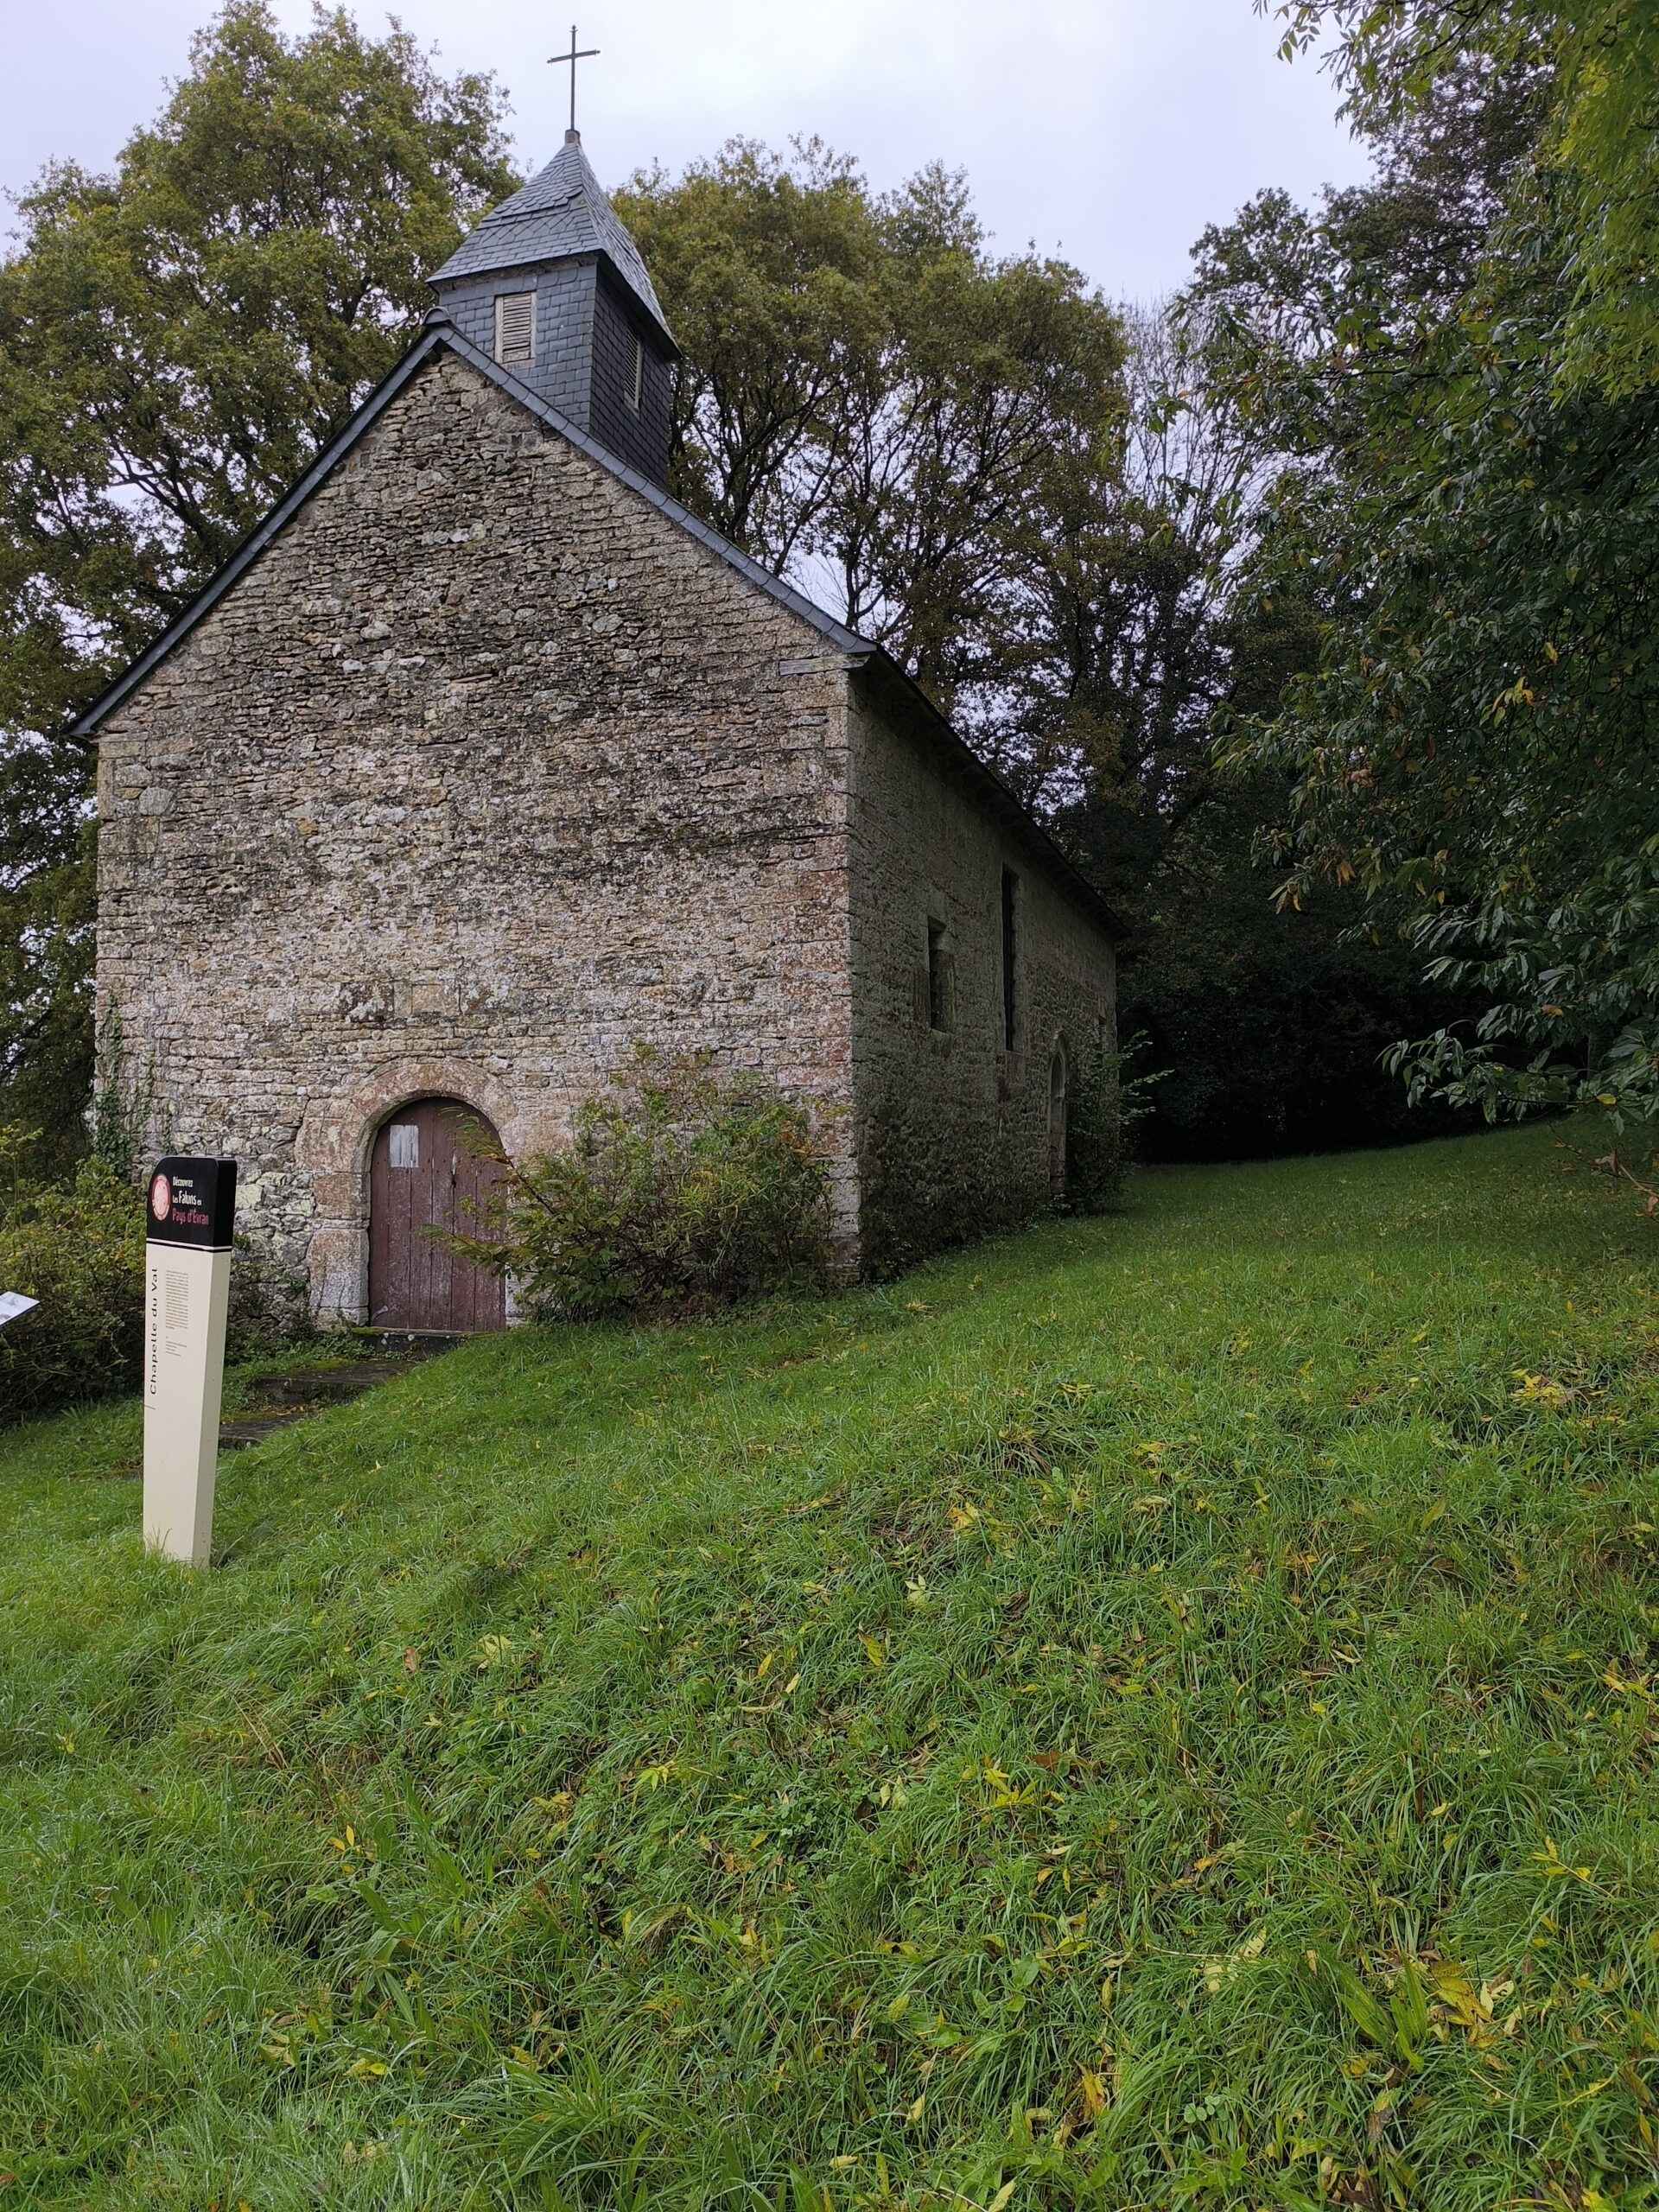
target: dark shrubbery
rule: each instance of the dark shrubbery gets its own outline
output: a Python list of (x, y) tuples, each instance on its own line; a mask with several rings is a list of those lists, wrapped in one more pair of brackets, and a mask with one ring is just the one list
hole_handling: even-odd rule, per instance
[(1478, 1016), (1482, 1002), (1450, 1001), (1446, 988), (1423, 982), (1423, 957), (1395, 938), (1370, 939), (1358, 895), (1330, 887), (1294, 911), (1274, 908), (1271, 875), (1251, 863), (1249, 826), (1253, 810), (1241, 804), (1238, 817), (1219, 817), (1203, 841), (1194, 831), (1189, 879), (1170, 884), (1146, 912), (1121, 973), (1120, 1020), (1147, 1035), (1144, 1065), (1169, 1071), (1151, 1094), (1151, 1111), (1136, 1137), (1137, 1155), (1151, 1162), (1254, 1158), (1407, 1143), (1478, 1127), (1479, 1116), (1431, 1103), (1413, 1108), (1405, 1083), (1387, 1066), (1388, 1050), (1402, 1038), (1421, 1035), (1452, 1014)]
[(1154, 1086), (1164, 1079), (1163, 1071), (1145, 1069), (1132, 1077), (1126, 1071), (1130, 1064), (1143, 1060), (1148, 1040), (1139, 1033), (1115, 1050), (1099, 1030), (1079, 1058), (1074, 1072), (1068, 1122), (1065, 1211), (1088, 1214), (1109, 1211), (1121, 1203), (1128, 1160), (1130, 1130), (1153, 1111), (1150, 1100)]
[(138, 1387), (143, 1335), (144, 1225), (142, 1202), (129, 1183), (96, 1155), (83, 1163), (72, 1185), (48, 1186), (15, 1197), (0, 1217), (0, 1287), (37, 1298), (40, 1305), (0, 1330), (0, 1426)]
[(827, 1175), (805, 1109), (751, 1074), (720, 1075), (704, 1058), (666, 1058), (640, 1047), (632, 1068), (578, 1110), (574, 1144), (518, 1166), (479, 1134), (473, 1140), (503, 1164), (503, 1193), (493, 1224), (499, 1237), (454, 1240), (470, 1259), (513, 1278), (519, 1300), (533, 1319), (582, 1319), (704, 1306), (822, 1279), (828, 1255)]
[[(96, 1154), (83, 1162), (72, 1183), (0, 1191), (0, 1287), (38, 1299), (36, 1307), (0, 1329), (0, 1427), (71, 1406), (137, 1390), (143, 1360), (145, 1235), (142, 1195), (124, 1175)], [(232, 1269), (226, 1357), (232, 1360), (258, 1356), (308, 1332), (311, 1323), (303, 1287), (287, 1280), (239, 1242)]]

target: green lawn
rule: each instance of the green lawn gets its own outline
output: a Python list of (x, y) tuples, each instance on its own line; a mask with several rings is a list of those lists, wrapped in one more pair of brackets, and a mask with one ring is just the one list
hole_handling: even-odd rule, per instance
[(1546, 1129), (1330, 1160), (1143, 1175), (1125, 1215), (1009, 1237), (873, 1292), (682, 1332), (579, 1331), (484, 1340), (225, 1463), (217, 1570), (191, 1576), (141, 1555), (133, 1409), (69, 1416), (0, 1440), (0, 2208), (738, 2207), (1549, 2206), (1659, 2204), (1659, 1812), (1653, 1778), (1659, 1421), (1656, 1227)]

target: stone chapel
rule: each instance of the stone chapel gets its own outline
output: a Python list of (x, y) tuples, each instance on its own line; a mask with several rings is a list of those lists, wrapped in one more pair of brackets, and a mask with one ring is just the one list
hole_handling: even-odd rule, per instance
[(756, 1070), (815, 1109), (830, 1165), (835, 1249), (845, 1270), (871, 1269), (1022, 1214), (1065, 1180), (1068, 1097), (1080, 1058), (1113, 1030), (1115, 921), (1103, 900), (893, 660), (709, 531), (664, 491), (676, 348), (644, 264), (571, 132), (548, 168), (486, 217), (432, 278), (437, 303), (402, 362), (181, 615), (89, 711), (99, 753), (99, 1007), (153, 1084), (169, 1148), (238, 1160), (241, 1227), (308, 1281), (321, 1319), (433, 1331), (488, 1327), (509, 1319), (497, 1281), (449, 1261), (421, 1227), (465, 1217), (486, 1172), (466, 1153), (462, 1119), (481, 1119), (518, 1159), (566, 1141), (574, 1109), (645, 1041)]

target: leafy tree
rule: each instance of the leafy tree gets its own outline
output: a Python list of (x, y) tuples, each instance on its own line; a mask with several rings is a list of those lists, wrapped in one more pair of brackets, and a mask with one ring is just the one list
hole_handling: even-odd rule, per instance
[(1030, 685), (1035, 713), (1028, 740), (1055, 801), (1058, 827), (1134, 924), (1140, 920), (1174, 844), (1215, 795), (1211, 724), (1235, 683), (1230, 577), (1250, 528), (1250, 492), (1258, 459), (1236, 406), (1207, 374), (1203, 319), (1173, 304), (1126, 311), (1128, 413), (1122, 460), (1111, 479), (1071, 477), (1072, 502), (1047, 512), (1034, 541), (1029, 646), (1039, 679)]
[(1654, 737), (1659, 679), (1651, 624), (1659, 486), (1653, 462), (1659, 393), (1621, 402), (1554, 392), (1548, 328), (1511, 309), (1469, 334), (1458, 383), (1442, 391), (1420, 450), (1355, 492), (1344, 513), (1346, 542), (1329, 550), (1355, 603), (1328, 647), (1325, 665), (1299, 685), (1282, 719), (1258, 738), (1257, 757), (1279, 759), (1295, 778), (1292, 882), (1357, 880), (1377, 906), (1399, 912), (1434, 975), (1489, 993), (1493, 1002), (1471, 1033), (1444, 1027), (1412, 1055), (1415, 1084), (1490, 1106), (1591, 1097), (1643, 1116), (1659, 1109), (1659, 779)]
[(29, 732), (0, 737), (0, 1117), (32, 1132), (29, 1154), (35, 1166), (62, 1166), (83, 1147), (81, 1116), (93, 1082), (92, 994), (96, 899), (92, 830), (86, 805), (90, 766), (86, 749), (67, 735), (49, 739)]
[(1033, 556), (1055, 509), (1078, 480), (1109, 485), (1121, 455), (1122, 343), (1117, 317), (1071, 268), (1033, 255), (993, 257), (962, 178), (932, 167), (893, 195), (873, 196), (852, 162), (809, 141), (789, 159), (741, 140), (673, 181), (659, 171), (638, 175), (615, 202), (639, 241), (686, 356), (674, 425), (673, 486), (690, 505), (778, 573), (791, 575), (893, 651), (933, 696), (1007, 763), (1020, 760), (1019, 727), (1035, 673), (1024, 655)]
[[(1135, 364), (1121, 591), (1089, 588), (1110, 672), (1096, 746), (1061, 820), (1136, 925), (1122, 980), (1125, 1022), (1149, 1035), (1151, 1062), (1172, 1071), (1155, 1089), (1143, 1147), (1158, 1156), (1202, 1156), (1387, 1141), (1446, 1124), (1445, 1112), (1408, 1117), (1406, 1094), (1382, 1060), (1402, 1031), (1433, 1019), (1437, 998), (1395, 917), (1370, 911), (1355, 885), (1329, 882), (1275, 904), (1255, 854), (1290, 810), (1294, 777), (1284, 762), (1256, 758), (1230, 774), (1217, 769), (1217, 731), (1273, 715), (1298, 672), (1315, 664), (1342, 583), (1300, 557), (1331, 526), (1345, 454), (1374, 405), (1379, 378), (1413, 378), (1412, 340), (1460, 296), (1501, 204), (1501, 182), (1536, 137), (1535, 88), (1522, 78), (1468, 71), (1434, 103), (1376, 138), (1374, 180), (1309, 212), (1268, 191), (1199, 243), (1194, 285), (1156, 318), (1141, 318)], [(1371, 334), (1366, 374), (1354, 374), (1351, 332)], [(1447, 1011), (1478, 1013), (1485, 1001), (1467, 991)]]
[(1290, 587), (1310, 595), (1323, 623), (1319, 665), (1294, 686), (1282, 715), (1247, 733), (1242, 754), (1293, 779), (1287, 893), (1306, 898), (1318, 881), (1357, 884), (1379, 921), (1402, 926), (1434, 977), (1491, 1001), (1473, 1024), (1446, 1024), (1403, 1056), (1417, 1088), (1487, 1108), (1594, 1096), (1635, 1115), (1659, 1111), (1659, 805), (1652, 625), (1656, 391), (1642, 382), (1638, 346), (1592, 360), (1597, 313), (1574, 137), (1590, 11), (1401, 5), (1294, 9), (1293, 32), (1333, 17), (1356, 115), (1405, 139), (1459, 98), (1504, 99), (1533, 124), (1491, 176), (1484, 226), (1451, 283), (1402, 319), (1331, 223), (1313, 241), (1335, 307), (1299, 346), (1248, 306), (1238, 260), (1211, 248), (1210, 280), (1238, 303), (1236, 370), (1273, 416), (1287, 454), (1255, 582), (1263, 599)]
[(480, 212), (511, 189), (497, 92), (486, 78), (443, 78), (405, 32), (365, 40), (346, 14), (318, 10), (307, 35), (286, 40), (264, 0), (232, 0), (192, 48), (192, 65), (153, 126), (134, 134), (109, 178), (54, 164), (19, 200), (18, 249), (0, 265), (0, 1084), (19, 1111), (70, 1143), (90, 1077), (91, 853), (84, 826), (89, 761), (64, 722), (175, 613), (395, 361), (430, 302), (424, 277)]
[(810, 140), (788, 162), (754, 142), (734, 140), (712, 161), (694, 164), (677, 181), (659, 168), (640, 173), (612, 197), (640, 248), (683, 351), (671, 423), (671, 488), (706, 521), (779, 575), (785, 574), (813, 548), (834, 499), (836, 474), (854, 432), (860, 396), (874, 383), (884, 328), (877, 282), (880, 254), (877, 212), (854, 164)]
[(1259, 523), (1261, 453), (1224, 386), (1209, 381), (1203, 355), (1211, 334), (1201, 317), (1162, 341), (1181, 414), (1170, 427), (1165, 409), (1140, 403), (1142, 558), (1126, 571), (1147, 603), (1127, 607), (1118, 646), (1128, 728), (1144, 733), (1132, 774), (1091, 772), (1061, 822), (1134, 921), (1120, 982), (1122, 1028), (1147, 1040), (1139, 1065), (1165, 1071), (1150, 1090), (1138, 1148), (1151, 1159), (1236, 1157), (1397, 1141), (1457, 1124), (1443, 1109), (1411, 1116), (1404, 1088), (1383, 1065), (1387, 1050), (1404, 1031), (1432, 1020), (1436, 995), (1421, 979), (1422, 963), (1391, 929), (1372, 926), (1353, 888), (1325, 884), (1294, 905), (1275, 906), (1256, 848), (1287, 810), (1289, 779), (1268, 767), (1229, 775), (1217, 770), (1214, 734), (1231, 718), (1274, 710), (1288, 682), (1318, 654), (1318, 626), (1309, 601), (1288, 588), (1269, 606), (1240, 596), (1236, 580)]
[[(1395, 1133), (1405, 1096), (1378, 1065), (1401, 1020), (1421, 1015), (1421, 966), (1389, 936), (1344, 942), (1359, 916), (1352, 893), (1332, 893), (1280, 915), (1251, 860), (1252, 833), (1287, 804), (1282, 774), (1218, 788), (1212, 742), (1218, 712), (1274, 702), (1310, 627), (1235, 609), (1237, 569), (1256, 530), (1273, 435), (1215, 362), (1220, 334), (1206, 305), (1110, 313), (1054, 264), (989, 257), (961, 180), (931, 169), (887, 200), (869, 195), (852, 163), (809, 144), (789, 160), (740, 143), (675, 181), (653, 173), (619, 198), (688, 355), (676, 422), (675, 487), (697, 512), (887, 642), (1021, 793), (1047, 811), (1058, 832), (1136, 926), (1124, 988), (1128, 1017), (1180, 1071), (1154, 1093), (1150, 1147), (1182, 1153), (1274, 1149)], [(1465, 173), (1450, 159), (1419, 197), (1440, 230), (1436, 268), (1446, 262)], [(1352, 208), (1355, 225), (1381, 220), (1370, 202)]]
[(1555, 336), (1555, 365), (1563, 384), (1597, 386), (1611, 398), (1633, 397), (1659, 381), (1659, 305), (1652, 273), (1659, 250), (1659, 15), (1648, 0), (1256, 0), (1285, 20), (1285, 51), (1306, 48), (1330, 29), (1339, 34), (1334, 58), (1353, 114), (1362, 124), (1395, 125), (1434, 103), (1447, 80), (1472, 69), (1548, 78), (1552, 93), (1544, 150), (1552, 169), (1566, 313)]

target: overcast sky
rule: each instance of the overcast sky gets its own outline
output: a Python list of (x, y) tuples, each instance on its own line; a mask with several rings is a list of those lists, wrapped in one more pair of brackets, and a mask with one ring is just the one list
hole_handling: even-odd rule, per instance
[[(933, 157), (966, 169), (999, 248), (1061, 251), (1111, 296), (1148, 297), (1180, 283), (1195, 237), (1264, 185), (1281, 184), (1300, 197), (1364, 175), (1364, 161), (1336, 119), (1329, 79), (1311, 60), (1280, 62), (1274, 27), (1245, 0), (1031, 0), (1013, 8), (978, 0), (583, 0), (581, 45), (600, 47), (601, 59), (582, 65), (578, 118), (590, 159), (607, 183), (655, 159), (674, 170), (741, 132), (781, 146), (792, 134), (815, 134), (857, 156), (875, 186), (893, 185)], [(211, 12), (208, 0), (0, 0), (0, 188), (16, 192), (55, 155), (106, 168), (130, 130), (155, 114), (168, 79), (184, 70), (189, 35)], [(511, 92), (520, 163), (549, 159), (563, 130), (566, 72), (544, 66), (569, 29), (527, 0), (402, 0), (405, 27), (440, 48), (443, 66), (493, 69)], [(307, 0), (276, 0), (276, 14), (294, 29), (308, 21)], [(384, 26), (385, 4), (354, 10), (367, 26)]]

